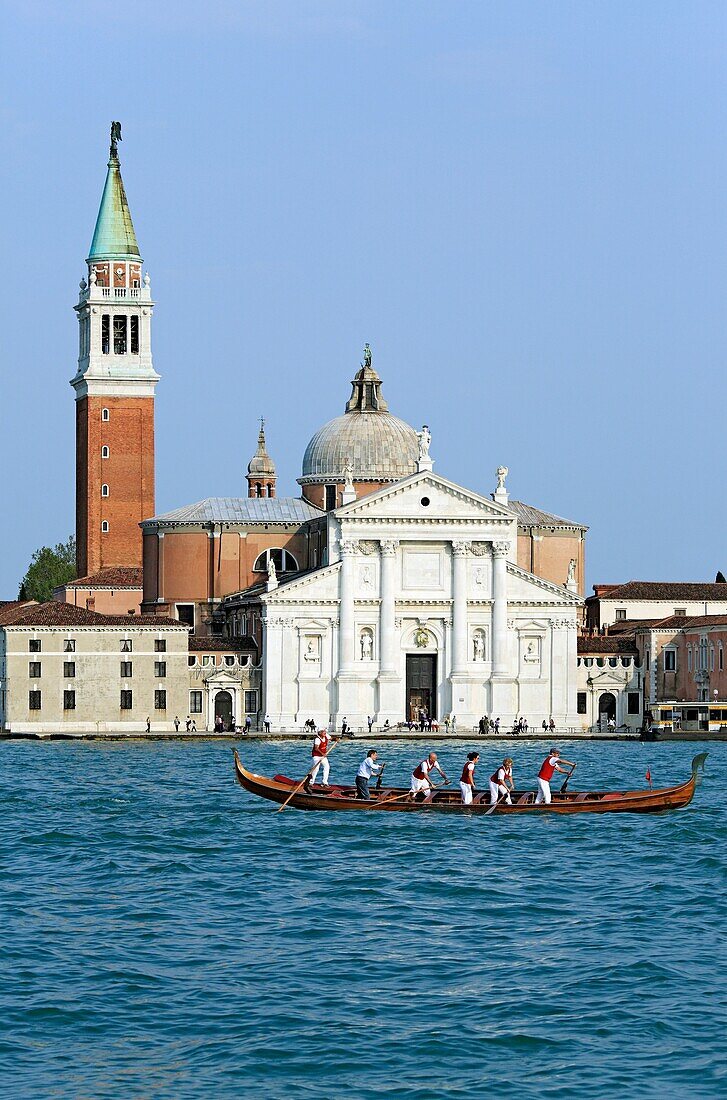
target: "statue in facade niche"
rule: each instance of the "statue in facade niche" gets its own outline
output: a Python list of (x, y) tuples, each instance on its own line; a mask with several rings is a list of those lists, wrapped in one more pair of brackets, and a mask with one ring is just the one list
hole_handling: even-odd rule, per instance
[(372, 659), (372, 640), (371, 636), (368, 632), (364, 632), (361, 637), (361, 644), (362, 660), (368, 661)]
[(429, 457), (429, 451), (431, 440), (431, 433), (427, 425), (423, 425), (421, 431), (417, 433), (417, 436), (419, 444), (419, 457), (420, 459)]
[(474, 638), (474, 661), (484, 661), (484, 640), (481, 634), (476, 634)]

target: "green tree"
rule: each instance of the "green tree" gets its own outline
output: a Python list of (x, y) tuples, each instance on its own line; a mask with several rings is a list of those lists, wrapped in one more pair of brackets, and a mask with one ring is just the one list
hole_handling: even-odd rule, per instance
[(54, 548), (45, 546), (35, 551), (27, 571), (20, 584), (18, 599), (36, 600), (41, 602), (51, 600), (53, 589), (68, 582), (76, 577), (76, 541), (74, 536), (70, 536), (66, 542), (57, 544)]

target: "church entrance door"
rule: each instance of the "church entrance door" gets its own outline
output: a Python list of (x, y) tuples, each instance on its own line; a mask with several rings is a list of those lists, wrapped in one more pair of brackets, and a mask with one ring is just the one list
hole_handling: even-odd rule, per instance
[(430, 718), (437, 718), (437, 694), (436, 690), (437, 664), (437, 659), (436, 655), (407, 654), (406, 659), (406, 696), (408, 712), (407, 717), (413, 721), (419, 721), (421, 711), (425, 710)]
[(226, 731), (230, 730), (232, 714), (232, 697), (229, 691), (225, 690), (217, 691), (215, 698), (215, 718), (222, 718), (224, 729)]

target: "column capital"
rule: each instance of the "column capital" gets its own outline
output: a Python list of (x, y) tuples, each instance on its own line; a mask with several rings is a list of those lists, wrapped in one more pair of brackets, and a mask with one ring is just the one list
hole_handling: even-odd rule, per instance
[(495, 557), (506, 557), (510, 548), (509, 542), (503, 541), (497, 541), (492, 543), (492, 552)]
[(380, 551), (382, 556), (393, 556), (395, 555), (399, 545), (399, 540), (388, 538), (380, 540)]
[(351, 538), (343, 538), (339, 540), (339, 545), (342, 556), (355, 555), (359, 550), (359, 540)]
[(451, 543), (452, 555), (459, 557), (463, 557), (468, 554), (470, 547), (468, 542), (463, 540), (453, 540)]

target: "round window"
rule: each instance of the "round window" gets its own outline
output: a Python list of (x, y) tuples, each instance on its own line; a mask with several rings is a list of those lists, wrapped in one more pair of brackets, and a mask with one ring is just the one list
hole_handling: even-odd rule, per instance
[(428, 507), (430, 504), (430, 498), (429, 498), (425, 496), (421, 498), (421, 505), (424, 507)]

